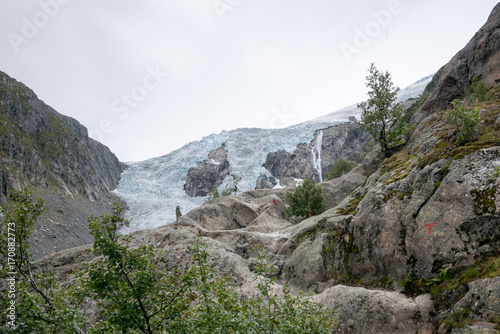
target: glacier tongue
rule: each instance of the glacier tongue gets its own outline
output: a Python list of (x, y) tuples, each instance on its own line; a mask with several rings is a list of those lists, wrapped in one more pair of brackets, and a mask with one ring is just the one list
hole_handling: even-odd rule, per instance
[[(126, 214), (127, 218), (131, 219), (130, 227), (124, 229), (122, 233), (129, 233), (137, 230), (150, 229), (175, 222), (175, 209), (178, 204), (184, 214), (207, 201), (206, 197), (191, 198), (184, 191), (184, 186), (188, 170), (199, 162), (207, 159), (209, 152), (226, 144), (231, 173), (236, 174), (242, 177), (238, 187), (242, 191), (254, 190), (259, 175), (264, 174), (270, 176), (270, 174), (263, 166), (268, 154), (282, 149), (292, 153), (299, 143), (309, 143), (313, 140), (315, 131), (347, 121), (349, 117), (353, 116), (359, 119), (360, 113), (356, 106), (351, 106), (311, 121), (281, 129), (269, 129), (243, 128), (210, 135), (163, 156), (141, 162), (131, 163), (122, 175), (118, 187), (114, 192), (126, 202), (129, 209)], [(432, 76), (411, 86), (409, 91), (403, 89), (400, 93), (405, 99), (417, 97), (425, 88), (425, 84), (431, 80)], [(316, 164), (321, 158), (321, 140), (318, 133), (318, 151), (315, 160)], [(227, 177), (221, 187), (229, 186), (231, 178)]]
[[(202, 204), (208, 199), (204, 197), (193, 198), (187, 195), (184, 191), (185, 178), (189, 168), (196, 166), (197, 162), (205, 160), (210, 151), (226, 144), (231, 173), (236, 174), (242, 177), (238, 186), (241, 191), (253, 190), (259, 175), (263, 174), (270, 175), (263, 165), (269, 153), (282, 149), (292, 153), (299, 143), (310, 143), (313, 139), (315, 130), (338, 124), (347, 119), (340, 119), (334, 121), (305, 124), (284, 129), (270, 129), (242, 128), (208, 136), (199, 141), (190, 143), (180, 149), (163, 156), (136, 163), (131, 163), (127, 169), (122, 175), (115, 194), (123, 199), (128, 205), (127, 218), (132, 219), (129, 228), (125, 228), (122, 232), (127, 233), (138, 230), (155, 228), (175, 221), (175, 208), (178, 204), (184, 213)], [(232, 178), (227, 177), (221, 187), (228, 187)]]

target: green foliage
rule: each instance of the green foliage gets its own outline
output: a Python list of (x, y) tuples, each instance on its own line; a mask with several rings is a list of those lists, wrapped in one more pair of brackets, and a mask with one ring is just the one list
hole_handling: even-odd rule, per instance
[(486, 101), (491, 101), (493, 97), (493, 94), (487, 90), (485, 86), (484, 87), (484, 82), (477, 78), (472, 81), (471, 85), (467, 94), (467, 100), (469, 105), (474, 103)]
[(321, 213), (325, 210), (325, 198), (324, 198), (321, 185), (317, 184), (312, 178), (306, 178), (301, 184), (292, 189), (287, 191), (286, 195), (286, 199), (288, 206), (285, 211), (287, 215), (294, 216), (309, 217), (317, 215)]
[(444, 317), (443, 322), (444, 323), (446, 328), (449, 329), (456, 329), (465, 327), (467, 325), (471, 325), (472, 323), (468, 317), (469, 317), (469, 313), (468, 311), (460, 310), (461, 311), (454, 312)]
[[(294, 296), (288, 286), (284, 286), (282, 295), (274, 293), (275, 279), (265, 275), (277, 270), (265, 258), (265, 254), (261, 249), (256, 266), (256, 278), (259, 295), (244, 299), (239, 295), (230, 275), (221, 276), (208, 261), (207, 243), (198, 238), (191, 248), (191, 263), (181, 270), (166, 265), (161, 254), (156, 253), (152, 246), (132, 247), (132, 236), (119, 236), (118, 230), (130, 223), (122, 216), (125, 206), (120, 202), (114, 203), (112, 213), (88, 218), (91, 233), (95, 240), (93, 249), (89, 251), (96, 257), (76, 272), (73, 285), (59, 286), (53, 273), (31, 272), (28, 238), (34, 222), (43, 211), (42, 201), (33, 201), (30, 192), (14, 192), (13, 198), (14, 206), (2, 208), (2, 237), (9, 241), (9, 228), (17, 230), (15, 245), (1, 243), (2, 279), (7, 277), (9, 271), (16, 270), (22, 275), (16, 283), (16, 314), (15, 325), (10, 326), (6, 311), (2, 313), (0, 327), (3, 332), (22, 333), (112, 333), (309, 333), (330, 333), (335, 323), (330, 317), (330, 311), (302, 296)], [(100, 314), (97, 323), (91, 325), (83, 311), (93, 299)], [(1, 298), (1, 306), (5, 311), (11, 302), (6, 298)], [(16, 256), (11, 268), (10, 258), (15, 252)]]
[[(277, 281), (272, 275), (276, 273), (277, 268), (266, 259), (264, 250), (259, 250), (259, 256), (256, 265), (255, 273), (257, 274), (258, 288), (262, 294), (254, 299), (258, 316), (257, 320), (259, 332), (266, 333), (331, 333), (333, 327), (337, 324), (329, 316), (330, 310), (321, 308), (322, 306), (311, 301), (301, 293), (295, 297), (287, 284), (283, 285), (283, 295), (273, 293), (273, 286)], [(271, 273), (271, 277), (265, 276)]]
[(12, 313), (3, 312), (0, 321), (0, 327), (4, 332), (21, 333), (33, 333), (33, 329), (40, 329), (40, 333), (83, 333), (85, 326), (84, 317), (79, 307), (82, 301), (75, 295), (71, 293), (72, 289), (65, 288), (56, 283), (54, 274), (42, 272), (33, 272), (31, 266), (32, 259), (28, 240), (35, 221), (44, 211), (43, 200), (33, 200), (32, 194), (27, 189), (21, 191), (13, 190), (11, 201), (0, 209), (3, 217), (1, 233), (3, 241), (0, 246), (0, 260), (1, 266), (0, 275), (3, 282), (8, 281), (8, 293), (2, 292), (8, 298), (2, 298), (0, 303), (3, 311), (14, 305), (15, 311), (15, 319)]
[[(99, 302), (101, 321), (97, 324), (97, 328), (111, 328), (116, 331), (125, 333), (132, 329), (144, 333), (162, 332), (175, 329), (178, 324), (175, 320), (190, 308), (189, 299), (185, 297), (193, 278), (190, 271), (184, 274), (177, 272), (175, 268), (168, 268), (155, 258), (152, 246), (146, 247), (130, 248), (132, 236), (128, 235), (119, 238), (118, 230), (130, 223), (121, 215), (125, 208), (120, 201), (113, 205), (113, 214), (105, 214), (97, 218), (92, 216), (88, 219), (90, 231), (95, 240), (92, 253), (100, 259), (85, 266), (83, 271), (84, 277), (83, 282), (86, 294)], [(164, 273), (171, 272), (170, 276)]]
[(348, 161), (344, 159), (340, 159), (335, 162), (335, 163), (329, 172), (327, 172), (326, 176), (325, 174), (326, 180), (331, 180), (339, 177), (350, 172), (356, 165), (356, 162), (350, 161)]
[(430, 279), (419, 279), (412, 275), (408, 275), (407, 278), (402, 281), (401, 284), (404, 289), (404, 292), (409, 295), (413, 296), (429, 292), (434, 285), (438, 285), (453, 278), (448, 275), (448, 268), (440, 272), (440, 273), (437, 277)]
[(457, 99), (452, 102), (453, 109), (446, 111), (447, 115), (451, 124), (455, 126), (458, 132), (457, 138), (455, 143), (457, 146), (461, 146), (476, 139), (478, 135), (478, 131), (481, 118), (477, 107), (471, 110), (466, 110), (462, 105), (460, 100)]
[(370, 90), (368, 93), (370, 99), (357, 105), (362, 110), (361, 121), (362, 126), (371, 134), (375, 141), (381, 145), (382, 153), (386, 156), (390, 156), (390, 150), (395, 147), (406, 142), (408, 135), (413, 129), (407, 122), (403, 122), (403, 109), (401, 105), (395, 103), (399, 89), (398, 87), (394, 87), (392, 81), (390, 74), (388, 72), (384, 73), (379, 72), (372, 62), (369, 71), (370, 75), (366, 77), (367, 81), (366, 85)]
[(500, 166), (498, 166), (494, 168), (492, 173), (488, 176), (491, 178), (498, 178), (500, 175)]
[(237, 193), (238, 189), (238, 185), (241, 180), (241, 176), (235, 175), (237, 174), (231, 174), (232, 180), (233, 178), (232, 185), (233, 186), (223, 189), (221, 193), (223, 197), (224, 196), (227, 196), (232, 195)]

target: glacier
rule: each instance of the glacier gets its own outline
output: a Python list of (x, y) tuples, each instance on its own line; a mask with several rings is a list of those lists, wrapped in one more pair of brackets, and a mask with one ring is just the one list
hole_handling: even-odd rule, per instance
[[(263, 166), (269, 153), (281, 150), (293, 152), (300, 143), (311, 143), (316, 131), (348, 121), (350, 117), (360, 118), (360, 111), (355, 104), (312, 120), (285, 128), (278, 129), (241, 128), (207, 136), (198, 141), (191, 142), (179, 149), (165, 155), (140, 162), (128, 163), (128, 168), (122, 173), (120, 181), (114, 193), (127, 204), (126, 218), (130, 220), (130, 226), (124, 228), (121, 232), (126, 234), (137, 230), (152, 229), (175, 222), (176, 218), (175, 211), (176, 206), (180, 206), (182, 212), (186, 213), (207, 201), (208, 197), (199, 197), (193, 198), (184, 193), (184, 186), (188, 170), (199, 162), (207, 159), (209, 152), (220, 147), (225, 144), (228, 151), (228, 161), (230, 165), (230, 172), (242, 177), (238, 187), (240, 191), (254, 190), (257, 178), (262, 174), (272, 176)], [(431, 80), (433, 75), (422, 79), (402, 90), (398, 94), (398, 102), (418, 97)], [(321, 144), (314, 155), (315, 163), (321, 160)], [(220, 188), (228, 187), (232, 180), (231, 176), (226, 178)]]

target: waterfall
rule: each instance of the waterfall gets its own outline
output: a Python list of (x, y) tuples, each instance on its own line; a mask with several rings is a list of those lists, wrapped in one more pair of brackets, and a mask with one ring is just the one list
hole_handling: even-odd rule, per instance
[(322, 152), (322, 148), (323, 130), (320, 130), (316, 137), (316, 141), (314, 146), (312, 150), (312, 164), (313, 168), (317, 171), (319, 179), (319, 182), (323, 182), (322, 169), (321, 164)]

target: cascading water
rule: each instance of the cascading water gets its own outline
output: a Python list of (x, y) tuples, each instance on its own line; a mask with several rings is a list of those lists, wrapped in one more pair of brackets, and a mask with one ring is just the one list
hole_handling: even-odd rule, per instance
[(312, 150), (312, 163), (313, 167), (317, 172), (319, 180), (319, 182), (323, 182), (322, 170), (321, 165), (322, 152), (322, 148), (323, 130), (320, 130), (318, 134), (317, 135), (315, 144)]

